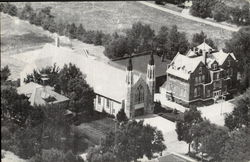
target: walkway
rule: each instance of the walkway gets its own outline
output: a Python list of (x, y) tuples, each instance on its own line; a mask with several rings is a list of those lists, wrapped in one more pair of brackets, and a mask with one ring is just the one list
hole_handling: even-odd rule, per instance
[(202, 23), (216, 27), (220, 28), (234, 32), (236, 32), (240, 29), (238, 28), (236, 28), (221, 24), (214, 22), (213, 22), (200, 18), (185, 14), (182, 14), (182, 13), (171, 10), (157, 5), (155, 4), (144, 1), (138, 1), (138, 2), (147, 6), (150, 7), (166, 12), (174, 15), (182, 17), (188, 19)]

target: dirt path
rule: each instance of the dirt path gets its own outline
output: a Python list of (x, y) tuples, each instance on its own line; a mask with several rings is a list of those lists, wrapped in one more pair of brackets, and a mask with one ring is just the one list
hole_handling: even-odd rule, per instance
[(220, 28), (234, 32), (236, 32), (240, 29), (238, 28), (237, 28), (221, 24), (214, 22), (213, 22), (200, 18), (189, 15), (183, 14), (179, 12), (174, 11), (166, 8), (164, 8), (155, 4), (149, 3), (150, 2), (141, 1), (137, 1), (140, 3), (149, 7), (151, 7), (168, 13), (178, 16), (188, 19), (198, 22), (202, 23), (216, 27)]

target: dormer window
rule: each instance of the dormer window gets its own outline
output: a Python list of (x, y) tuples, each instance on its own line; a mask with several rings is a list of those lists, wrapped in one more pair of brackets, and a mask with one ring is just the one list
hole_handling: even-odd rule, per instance
[(214, 64), (213, 64), (212, 68), (213, 66), (213, 70), (217, 70), (218, 66), (216, 63)]

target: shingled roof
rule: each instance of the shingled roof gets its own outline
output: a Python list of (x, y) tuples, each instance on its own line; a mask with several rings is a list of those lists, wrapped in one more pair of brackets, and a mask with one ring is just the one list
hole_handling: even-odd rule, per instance
[(63, 102), (69, 100), (68, 98), (53, 91), (53, 87), (47, 86), (42, 86), (36, 83), (32, 82), (31, 82), (17, 88), (17, 91), (19, 94), (23, 94), (29, 97), (30, 104), (33, 106), (36, 105), (44, 105), (47, 103), (58, 103)]

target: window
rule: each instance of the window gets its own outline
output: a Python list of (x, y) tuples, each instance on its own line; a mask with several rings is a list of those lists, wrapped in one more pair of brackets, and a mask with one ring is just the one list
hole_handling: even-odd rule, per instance
[(205, 80), (205, 75), (202, 75), (202, 82), (206, 81)]
[(196, 84), (199, 83), (198, 77), (195, 77), (195, 82)]
[(213, 70), (217, 70), (217, 64), (215, 62), (213, 65)]
[(98, 98), (97, 96), (98, 100), (98, 104), (101, 104), (101, 98), (98, 94)]
[(202, 67), (200, 67), (199, 70), (199, 74), (202, 74)]
[(109, 99), (106, 99), (106, 106), (109, 107), (110, 105)]
[(228, 67), (232, 66), (231, 65), (231, 60), (228, 60)]
[(194, 91), (194, 97), (197, 97), (197, 88), (195, 88)]
[(209, 88), (207, 91), (207, 97), (210, 97), (210, 94), (211, 92)]
[(144, 90), (142, 86), (139, 86), (136, 91), (135, 100), (136, 100), (135, 103), (140, 103), (144, 102)]
[(230, 72), (230, 76), (233, 76), (233, 69), (231, 67)]

